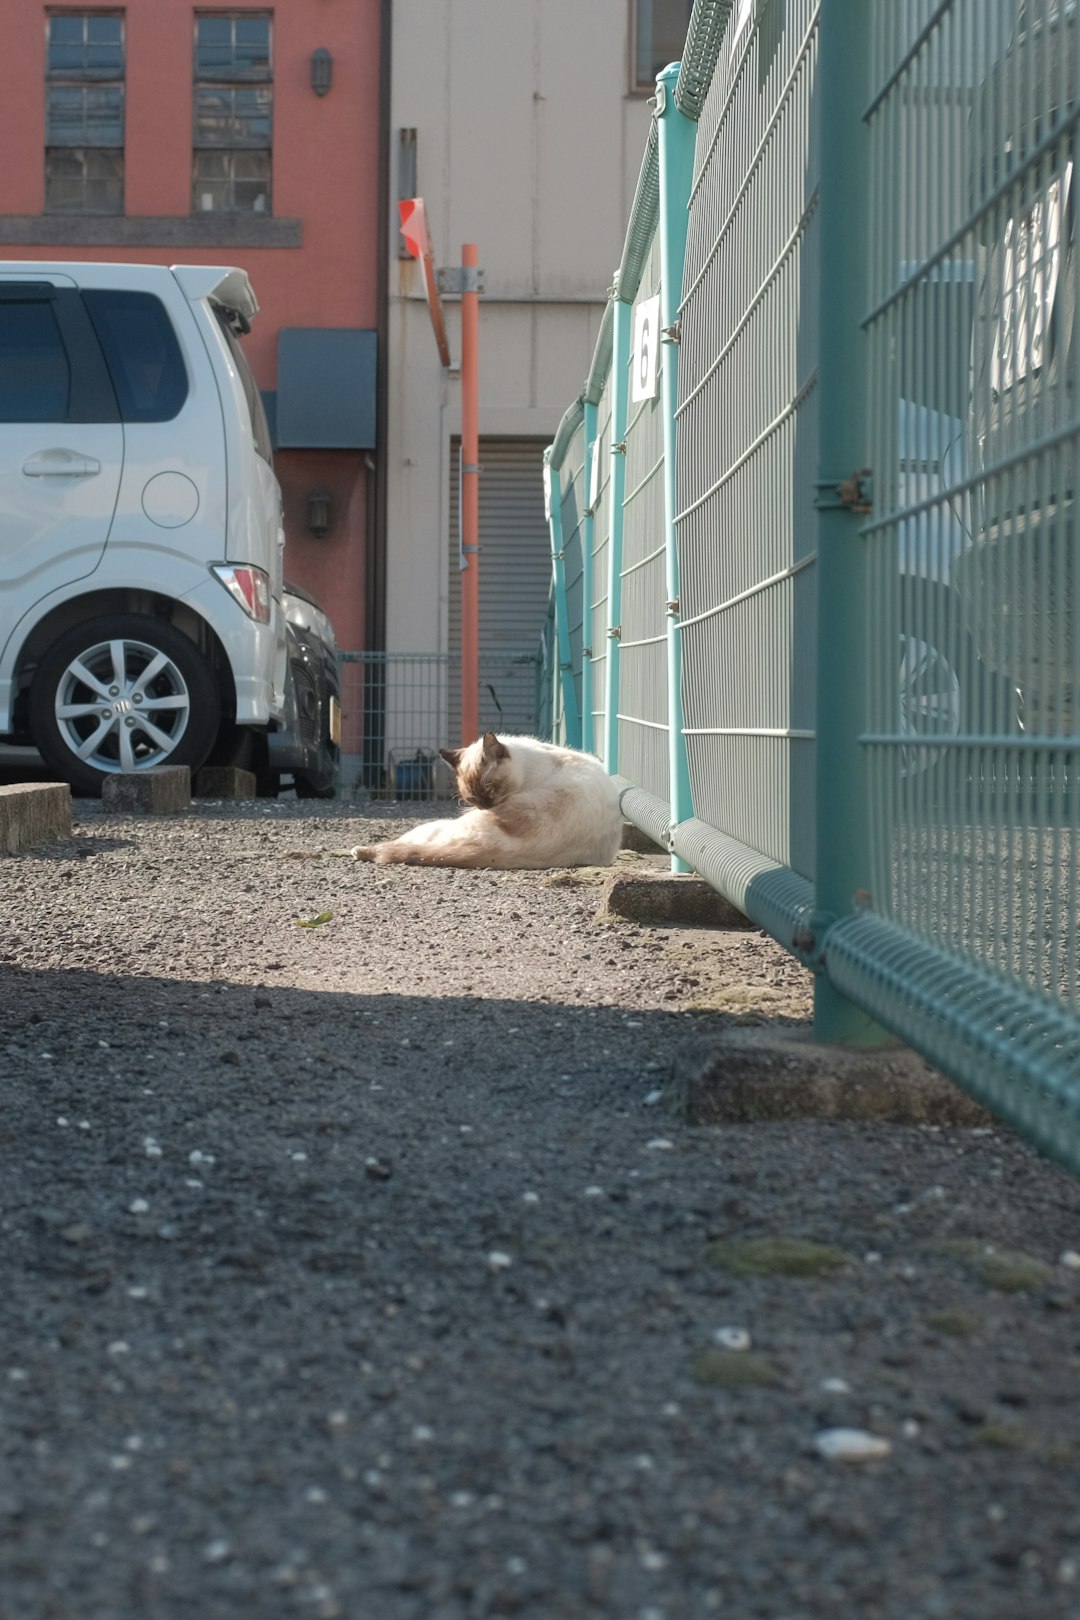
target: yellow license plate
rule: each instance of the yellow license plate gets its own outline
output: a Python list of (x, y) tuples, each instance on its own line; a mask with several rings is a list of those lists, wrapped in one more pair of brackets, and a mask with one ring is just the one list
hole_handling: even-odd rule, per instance
[(341, 714), (340, 703), (336, 697), (331, 696), (329, 706), (329, 732), (331, 741), (335, 746), (340, 746), (341, 736)]

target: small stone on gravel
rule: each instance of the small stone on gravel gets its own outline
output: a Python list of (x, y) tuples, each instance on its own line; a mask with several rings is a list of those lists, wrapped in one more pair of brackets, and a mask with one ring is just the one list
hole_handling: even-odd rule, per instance
[(863, 1430), (844, 1428), (834, 1428), (819, 1432), (815, 1438), (815, 1448), (825, 1459), (846, 1462), (859, 1462), (883, 1458), (891, 1453), (891, 1445), (888, 1440)]

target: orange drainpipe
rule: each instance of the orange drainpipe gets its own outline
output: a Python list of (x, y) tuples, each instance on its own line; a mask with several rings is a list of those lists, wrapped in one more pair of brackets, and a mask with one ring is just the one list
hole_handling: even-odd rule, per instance
[(465, 746), (478, 736), (479, 723), (479, 481), (478, 388), (478, 261), (476, 244), (464, 244), (462, 250), (461, 341), (462, 457), (461, 478), (463, 568), (461, 575), (461, 615), (462, 637), (461, 691), (462, 742)]

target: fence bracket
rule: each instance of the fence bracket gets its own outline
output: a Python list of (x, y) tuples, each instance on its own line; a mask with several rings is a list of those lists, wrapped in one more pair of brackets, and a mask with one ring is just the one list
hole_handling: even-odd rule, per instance
[(611, 447), (611, 455), (625, 455), (627, 447), (625, 440), (614, 443)]
[(485, 289), (485, 273), (482, 268), (474, 266), (448, 266), (437, 268), (436, 275), (438, 290), (443, 295), (460, 295), (466, 292), (484, 293)]
[(836, 490), (841, 505), (860, 515), (867, 515), (873, 510), (872, 495), (872, 476), (870, 468), (864, 468), (841, 481)]
[(621, 625), (609, 627), (607, 634), (609, 638), (616, 641), (621, 640), (622, 630)]
[(676, 320), (672, 325), (661, 328), (661, 336), (665, 341), (676, 344), (680, 344), (682, 334), (681, 321)]
[(792, 935), (792, 948), (803, 964), (816, 973), (823, 973), (826, 941), (828, 933), (837, 920), (832, 912), (814, 911), (806, 923)]

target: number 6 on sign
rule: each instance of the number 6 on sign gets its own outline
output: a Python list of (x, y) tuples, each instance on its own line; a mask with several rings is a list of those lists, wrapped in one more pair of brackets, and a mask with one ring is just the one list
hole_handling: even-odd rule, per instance
[(658, 363), (660, 312), (660, 298), (658, 294), (636, 305), (634, 323), (631, 397), (634, 402), (655, 398), (658, 393)]

